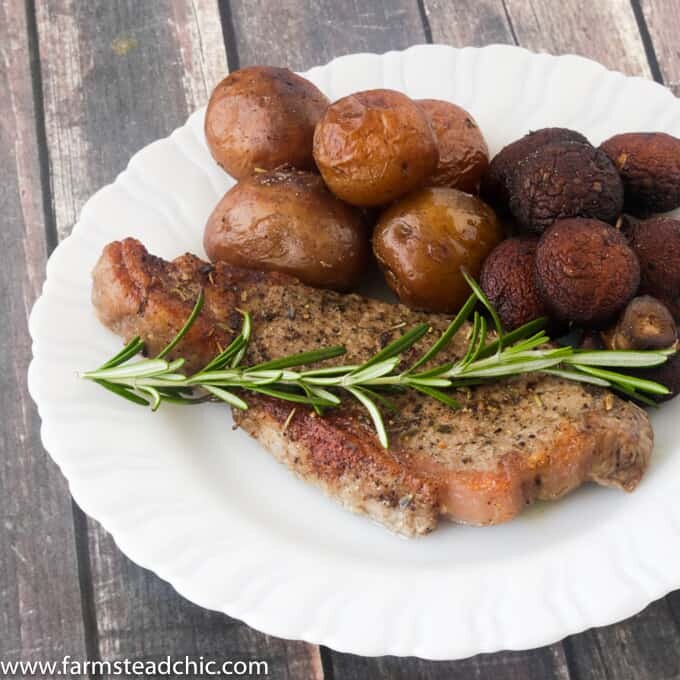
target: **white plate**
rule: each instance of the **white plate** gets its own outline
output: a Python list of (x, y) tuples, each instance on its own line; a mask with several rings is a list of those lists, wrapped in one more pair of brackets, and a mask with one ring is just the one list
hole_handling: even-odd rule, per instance
[[(431, 659), (460, 658), (480, 652), (537, 647), (587, 628), (619, 621), (680, 585), (680, 503), (680, 453), (677, 442), (678, 402), (665, 406), (653, 415), (657, 441), (650, 471), (634, 495), (593, 487), (583, 488), (558, 504), (536, 506), (508, 525), (479, 529), (444, 526), (428, 537), (406, 541), (342, 509), (291, 474), (243, 432), (233, 432), (227, 408), (217, 405), (188, 409), (166, 405), (154, 415), (77, 378), (76, 371), (93, 368), (119, 348), (122, 341), (97, 323), (90, 302), (90, 272), (104, 244), (129, 235), (139, 238), (153, 252), (169, 259), (187, 250), (202, 255), (202, 229), (209, 212), (232, 182), (211, 160), (202, 133), (203, 109), (170, 136), (139, 151), (116, 181), (91, 197), (72, 233), (50, 257), (45, 287), (30, 319), (34, 358), (29, 371), (29, 389), (41, 412), (43, 443), (65, 473), (77, 502), (108, 529), (126, 555), (171, 582), (182, 595), (205, 607), (222, 611), (272, 635), (306, 640), (361, 655), (415, 655)], [(591, 61), (575, 56), (554, 57), (507, 46), (455, 49), (444, 46), (419, 46), (400, 52), (344, 56), (306, 73), (332, 100), (358, 89), (384, 87), (399, 89), (412, 96), (451, 99), (469, 110), (480, 124), (492, 152), (531, 129), (556, 125), (578, 128), (596, 144), (615, 132), (662, 129), (680, 136), (680, 104), (667, 90), (652, 82), (611, 72)]]

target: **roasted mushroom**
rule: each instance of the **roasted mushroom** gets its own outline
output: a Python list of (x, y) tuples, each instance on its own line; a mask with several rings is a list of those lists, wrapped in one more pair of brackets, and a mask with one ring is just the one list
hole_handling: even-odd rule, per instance
[(269, 170), (286, 163), (300, 169), (313, 169), (312, 144), (314, 128), (329, 103), (328, 99), (310, 82), (287, 69), (263, 66), (253, 66), (232, 72), (215, 87), (209, 101), (205, 117), (205, 135), (211, 153), (219, 165), (237, 179), (248, 176), (257, 168)]
[(603, 337), (606, 347), (613, 350), (653, 350), (671, 347), (677, 339), (677, 329), (673, 318), (667, 307), (658, 300), (650, 296), (640, 296), (632, 299), (625, 308), (615, 327), (604, 333)]
[(547, 314), (545, 307), (536, 288), (534, 276), (535, 253), (539, 237), (527, 236), (508, 238), (500, 243), (485, 260), (482, 269), (480, 281), (482, 288), (498, 313), (504, 328), (510, 330)]
[(665, 217), (657, 217), (635, 223), (629, 226), (626, 232), (629, 238), (631, 246), (637, 255), (640, 263), (641, 281), (640, 292), (654, 296), (663, 302), (669, 309), (676, 320), (680, 320), (680, 220)]
[(662, 132), (616, 134), (599, 146), (610, 158), (622, 177), (625, 193), (625, 210), (636, 216), (643, 217), (656, 212), (667, 212), (680, 206), (680, 139)]
[(435, 138), (425, 113), (413, 100), (398, 91), (380, 89), (354, 93), (337, 101), (328, 108), (316, 127), (314, 134), (314, 159), (327, 185), (335, 195), (351, 204), (359, 206), (381, 206), (424, 185), (437, 167), (438, 151)]
[(480, 193), (482, 198), (496, 209), (499, 214), (507, 214), (509, 210), (509, 182), (512, 172), (518, 163), (541, 147), (549, 143), (570, 141), (588, 143), (587, 139), (580, 133), (566, 128), (544, 128), (532, 132), (506, 146), (493, 158), (482, 180)]
[(542, 147), (519, 163), (511, 175), (509, 204), (512, 214), (522, 228), (538, 233), (542, 232), (557, 219), (576, 217), (594, 218), (607, 222), (614, 223), (621, 213), (623, 202), (623, 186), (618, 173), (605, 153), (589, 145), (576, 142), (555, 142)]
[(435, 136), (439, 153), (439, 162), (435, 171), (428, 182), (431, 186), (447, 186), (471, 193), (478, 193), (481, 179), (489, 164), (489, 152), (482, 133), (473, 117), (464, 109), (447, 101), (432, 99), (425, 99), (415, 101), (423, 109), (427, 116)]
[(258, 173), (239, 182), (224, 195), (209, 218), (204, 235), (204, 247), (211, 261), (224, 261), (240, 267), (288, 273), (311, 286), (341, 290), (346, 290), (356, 285), (364, 273), (370, 253), (369, 234), (361, 211), (343, 203), (329, 192), (319, 174), (283, 168), (264, 173)]
[(492, 209), (475, 196), (451, 188), (433, 187), (415, 192), (394, 203), (385, 210), (375, 228), (373, 236), (373, 249), (388, 284), (405, 304), (415, 308), (436, 312), (456, 312), (471, 292), (461, 272), (463, 267), (474, 277), (478, 276), (484, 260), (502, 238), (501, 228)]
[(606, 223), (594, 219), (573, 218), (556, 221), (541, 237), (536, 250), (536, 284), (542, 299), (551, 314), (561, 320), (593, 325), (601, 324), (610, 320), (621, 310), (636, 293), (640, 278), (640, 267), (636, 256), (621, 233)]

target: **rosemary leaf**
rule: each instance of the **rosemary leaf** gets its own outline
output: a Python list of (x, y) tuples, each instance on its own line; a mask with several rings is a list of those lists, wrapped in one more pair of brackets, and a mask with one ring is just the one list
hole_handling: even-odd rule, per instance
[(381, 414), (376, 404), (368, 395), (365, 391), (358, 387), (346, 387), (347, 391), (355, 397), (367, 410), (372, 420), (378, 436), (379, 441), (384, 448), (389, 448), (389, 443), (387, 434)]
[(110, 368), (116, 367), (124, 363), (140, 352), (144, 346), (144, 343), (139, 336), (137, 336), (127, 343), (122, 350), (115, 355), (99, 368), (98, 370), (104, 370)]
[(414, 384), (413, 389), (439, 401), (453, 409), (457, 410), (461, 408), (461, 406), (459, 402), (445, 393), (432, 387)]
[[(526, 324), (508, 333), (503, 335), (503, 346), (508, 347), (546, 327), (548, 323), (547, 317), (541, 317)], [(487, 345), (480, 354), (479, 358), (484, 358), (492, 355), (497, 352), (500, 345), (499, 341), (495, 340)], [(546, 336), (546, 341), (550, 340)]]
[(200, 373), (223, 369), (226, 365), (246, 344), (246, 342), (243, 336), (239, 334), (228, 346), (208, 363), (200, 372)]
[(243, 315), (243, 322), (240, 334), (242, 341), (241, 346), (235, 353), (231, 361), (231, 367), (234, 368), (240, 365), (247, 350), (249, 344), (252, 331), (252, 323), (251, 316), (247, 311), (237, 310)]
[[(149, 406), (149, 401), (139, 396), (126, 387), (114, 383), (110, 383), (104, 380), (98, 379), (94, 379), (94, 382), (115, 394), (133, 403), (143, 406)], [(86, 373), (83, 377), (87, 377)]]
[(634, 389), (622, 384), (612, 384), (612, 389), (620, 392), (626, 396), (650, 407), (658, 408), (659, 404), (653, 399), (639, 393)]
[(400, 357), (396, 356), (377, 363), (374, 363), (356, 372), (352, 372), (344, 377), (340, 383), (344, 386), (348, 386), (368, 382), (386, 375), (392, 372), (400, 362)]
[(574, 370), (571, 370), (555, 368), (556, 369), (547, 369), (543, 371), (544, 373), (572, 381), (587, 383), (603, 387), (610, 387), (611, 383), (608, 381), (601, 378), (580, 373)]
[(578, 370), (590, 375), (608, 380), (612, 385), (617, 387), (622, 385), (637, 390), (641, 390), (650, 394), (665, 395), (669, 394), (670, 390), (666, 387), (656, 382), (598, 368), (594, 368), (589, 366), (575, 365)]
[(191, 313), (180, 330), (170, 342), (156, 357), (157, 359), (161, 359), (174, 349), (183, 338), (191, 327), (203, 307), (204, 299), (204, 294), (202, 289), (201, 289)]
[(209, 393), (232, 406), (242, 410), (247, 410), (248, 406), (246, 402), (236, 395), (228, 391), (212, 385), (205, 385), (204, 388)]
[(444, 378), (432, 377), (426, 377), (408, 376), (406, 384), (410, 386), (417, 386), (439, 387), (446, 388), (451, 387), (452, 383), (450, 380)]
[[(303, 395), (298, 392), (286, 391), (282, 389), (275, 389), (268, 386), (254, 386), (248, 386), (248, 390), (287, 401), (315, 406), (334, 406), (335, 404), (319, 397)], [(305, 386), (300, 386), (304, 389)]]
[(361, 389), (372, 399), (389, 410), (391, 413), (396, 414), (398, 411), (396, 404), (392, 400), (388, 398), (383, 394), (379, 392), (363, 386)]
[(112, 368), (89, 372), (84, 374), (84, 377), (92, 379), (99, 378), (111, 381), (120, 380), (127, 380), (140, 377), (149, 377), (161, 374), (168, 369), (168, 362), (161, 359), (143, 359), (131, 364), (122, 365)]
[(500, 319), (495, 309), (482, 289), (472, 276), (462, 267), (461, 271), (466, 281), (478, 299), (488, 311), (492, 318), (495, 329), (498, 335), (499, 346), (503, 347), (503, 331)]
[(663, 363), (667, 360), (667, 356), (660, 352), (650, 351), (618, 351), (596, 350), (594, 351), (575, 351), (573, 355), (565, 360), (565, 363), (593, 366), (602, 366), (632, 368), (635, 367), (647, 367), (659, 365)]
[(151, 399), (151, 408), (152, 412), (156, 412), (161, 403), (161, 394), (154, 387), (144, 386), (138, 386), (139, 391), (149, 395)]
[(280, 359), (277, 359), (252, 366), (248, 370), (280, 369), (315, 363), (321, 361), (327, 360), (345, 354), (346, 350), (344, 346), (334, 346), (288, 356)]
[(407, 372), (411, 372), (432, 359), (449, 344), (451, 340), (468, 318), (477, 303), (477, 297), (473, 294), (467, 300), (456, 316), (436, 342), (409, 368)]
[(422, 338), (427, 333), (430, 328), (428, 324), (423, 323), (416, 326), (398, 338), (388, 344), (371, 358), (359, 366), (354, 372), (357, 372), (384, 360), (398, 355), (406, 351)]

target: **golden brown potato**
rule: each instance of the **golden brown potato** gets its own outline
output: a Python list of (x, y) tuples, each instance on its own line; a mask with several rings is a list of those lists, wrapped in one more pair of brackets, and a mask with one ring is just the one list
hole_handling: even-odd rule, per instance
[(426, 113), (435, 136), (439, 152), (439, 162), (435, 171), (428, 183), (433, 186), (447, 186), (471, 193), (478, 193), (481, 179), (489, 164), (489, 154), (487, 145), (481, 131), (473, 117), (464, 109), (447, 101), (432, 99), (425, 99), (415, 101)]
[(388, 284), (405, 304), (418, 309), (436, 312), (456, 312), (471, 292), (461, 272), (463, 267), (474, 277), (478, 279), (483, 261), (502, 238), (502, 229), (492, 209), (476, 197), (451, 188), (435, 187), (420, 190), (396, 202), (385, 210), (376, 226), (373, 237), (374, 252), (384, 272)]
[(330, 105), (317, 125), (314, 135), (314, 159), (326, 183), (334, 194), (349, 203), (360, 206), (374, 206), (383, 205), (425, 184), (436, 168), (438, 153), (434, 136), (423, 110), (404, 94), (390, 90), (378, 89), (352, 94)]
[(318, 174), (285, 168), (253, 175), (241, 181), (228, 191), (215, 208), (207, 223), (204, 235), (204, 247), (211, 261), (224, 261), (240, 267), (288, 273), (313, 286), (341, 290), (349, 289), (357, 283), (368, 262), (369, 246), (368, 231), (360, 211), (341, 202), (328, 191)]
[(249, 175), (257, 168), (270, 170), (287, 163), (299, 169), (313, 169), (312, 143), (314, 128), (329, 103), (324, 94), (310, 82), (287, 69), (263, 66), (254, 66), (232, 72), (217, 85), (210, 98), (205, 117), (205, 134), (211, 153), (220, 166), (238, 180)]

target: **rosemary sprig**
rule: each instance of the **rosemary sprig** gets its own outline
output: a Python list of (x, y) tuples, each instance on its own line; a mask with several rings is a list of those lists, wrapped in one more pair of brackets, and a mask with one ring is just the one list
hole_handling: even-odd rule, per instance
[[(460, 407), (450, 390), (533, 372), (542, 372), (564, 379), (611, 388), (630, 398), (650, 405), (655, 403), (649, 396), (668, 394), (668, 389), (660, 384), (611, 370), (654, 366), (664, 363), (674, 350), (650, 351), (583, 351), (568, 347), (554, 347), (545, 331), (546, 319), (537, 319), (509, 333), (504, 333), (498, 315), (479, 285), (465, 272), (472, 294), (441, 336), (406, 369), (399, 370), (404, 354), (429, 332), (428, 324), (419, 324), (390, 343), (362, 364), (315, 367), (311, 365), (344, 355), (346, 348), (339, 346), (317, 349), (245, 367), (241, 365), (247, 351), (252, 332), (252, 321), (249, 312), (239, 310), (243, 317), (241, 332), (230, 344), (197, 373), (188, 376), (181, 372), (184, 358), (168, 361), (165, 357), (177, 348), (201, 312), (205, 296), (200, 293), (189, 317), (177, 334), (156, 357), (130, 361), (144, 349), (144, 342), (138, 337), (134, 338), (118, 353), (98, 369), (84, 373), (83, 377), (134, 403), (156, 409), (163, 403), (195, 404), (210, 400), (222, 401), (243, 411), (249, 407), (241, 392), (251, 392), (311, 407), (321, 416), (325, 409), (340, 406), (344, 395), (354, 399), (364, 408), (372, 421), (381, 445), (388, 447), (388, 435), (379, 406), (395, 411), (396, 407), (386, 395), (396, 391), (414, 390), (455, 409)], [(432, 366), (434, 359), (451, 341), (472, 314), (472, 323), (465, 353), (459, 360)], [(487, 318), (475, 308), (480, 304), (490, 317), (496, 335), (489, 337)]]

